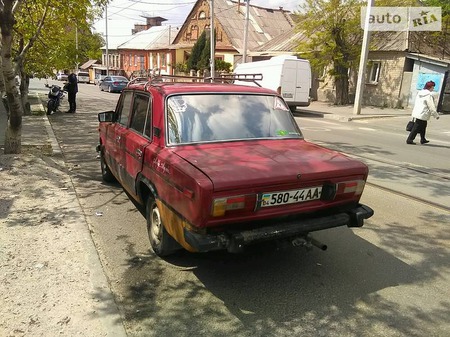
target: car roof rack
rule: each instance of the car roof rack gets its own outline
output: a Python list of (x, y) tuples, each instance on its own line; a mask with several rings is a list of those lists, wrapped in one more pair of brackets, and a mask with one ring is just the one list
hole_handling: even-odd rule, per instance
[(261, 85), (256, 81), (262, 80), (263, 76), (261, 73), (253, 74), (221, 74), (214, 78), (210, 77), (203, 77), (180, 75), (168, 75), (160, 74), (160, 70), (149, 71), (149, 76), (145, 76), (137, 77), (129, 81), (128, 86), (132, 84), (140, 84), (144, 83), (144, 89), (153, 84), (169, 82), (172, 83), (186, 83), (190, 82), (209, 83), (227, 83), (231, 84), (235, 81), (248, 82), (252, 82), (261, 88)]
[(223, 81), (233, 81), (252, 82), (261, 87), (261, 85), (257, 82), (255, 81), (259, 81), (263, 79), (263, 75), (261, 73), (239, 74), (232, 73), (230, 74), (221, 74), (213, 79), (211, 77), (205, 78), (208, 80), (214, 80), (214, 83), (215, 82), (227, 83)]

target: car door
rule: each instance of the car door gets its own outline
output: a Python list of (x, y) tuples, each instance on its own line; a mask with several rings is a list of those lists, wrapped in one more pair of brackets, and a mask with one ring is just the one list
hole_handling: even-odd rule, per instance
[(129, 131), (124, 139), (125, 153), (123, 166), (126, 168), (126, 173), (123, 183), (128, 192), (136, 196), (136, 179), (139, 173), (142, 171), (145, 149), (151, 142), (151, 131), (152, 119), (151, 98), (148, 93), (135, 93), (133, 99), (132, 108), (130, 118), (130, 124)]
[(111, 82), (111, 78), (110, 76), (106, 76), (100, 84), (102, 90), (107, 90), (108, 88), (109, 83)]
[(108, 130), (107, 143), (106, 147), (110, 154), (108, 164), (114, 174), (119, 180), (122, 183), (124, 179), (125, 173), (124, 163), (125, 151), (124, 141), (126, 136), (129, 132), (128, 125), (133, 95), (133, 91), (127, 91), (122, 93), (116, 108), (116, 122), (111, 124)]

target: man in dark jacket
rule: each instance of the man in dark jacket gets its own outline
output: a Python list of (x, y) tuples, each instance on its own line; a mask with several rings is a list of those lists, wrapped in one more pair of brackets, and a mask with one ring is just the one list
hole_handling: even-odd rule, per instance
[(76, 111), (76, 95), (78, 91), (77, 78), (75, 74), (71, 73), (68, 77), (68, 82), (65, 87), (65, 90), (67, 90), (68, 94), (69, 109), (66, 113), (75, 113)]

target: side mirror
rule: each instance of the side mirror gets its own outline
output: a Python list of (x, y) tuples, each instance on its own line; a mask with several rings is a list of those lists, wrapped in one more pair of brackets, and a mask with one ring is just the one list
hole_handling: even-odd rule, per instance
[(114, 120), (114, 116), (115, 112), (113, 111), (107, 111), (98, 114), (98, 118), (99, 122), (113, 122)]

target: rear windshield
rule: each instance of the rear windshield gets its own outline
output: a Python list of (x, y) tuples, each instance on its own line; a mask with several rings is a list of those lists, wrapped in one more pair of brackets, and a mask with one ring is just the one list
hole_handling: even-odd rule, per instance
[(169, 145), (195, 143), (251, 139), (290, 138), (303, 138), (301, 133), (289, 109), (283, 100), (273, 95), (235, 94), (191, 94), (171, 96), (167, 99), (167, 141)]
[(111, 77), (112, 81), (123, 81), (128, 82), (128, 79), (126, 77), (120, 76), (113, 76)]
[(90, 75), (87, 73), (80, 73), (82, 72), (78, 73), (78, 76), (88, 77)]

